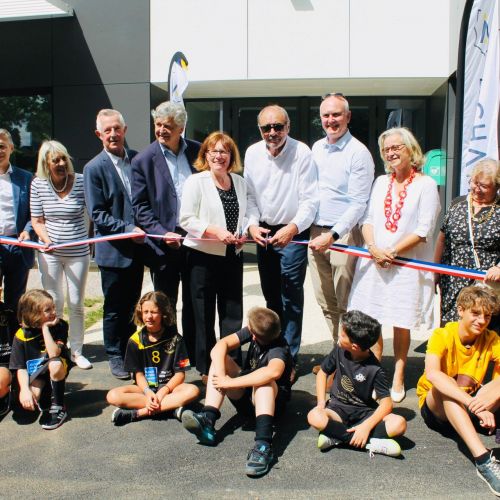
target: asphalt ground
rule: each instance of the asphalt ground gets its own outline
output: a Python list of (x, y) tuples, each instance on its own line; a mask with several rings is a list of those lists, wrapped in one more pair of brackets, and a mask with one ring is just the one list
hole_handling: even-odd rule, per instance
[[(327, 330), (319, 327), (324, 318), (311, 305), (315, 301), (306, 282), (306, 305), (304, 323), (304, 344), (301, 350), (299, 376), (286, 414), (278, 424), (273, 446), (277, 460), (268, 474), (260, 479), (249, 479), (244, 472), (247, 452), (253, 445), (254, 432), (251, 428), (243, 427), (230, 403), (224, 403), (218, 426), (219, 445), (212, 448), (202, 446), (173, 418), (145, 420), (117, 428), (111, 422), (112, 408), (106, 404), (105, 395), (110, 388), (123, 384), (110, 375), (100, 336), (100, 324), (90, 329), (86, 336), (85, 353), (95, 366), (87, 372), (74, 367), (68, 378), (66, 400), (70, 418), (58, 430), (44, 431), (37, 422), (37, 416), (18, 409), (8, 414), (0, 423), (1, 446), (0, 461), (0, 498), (89, 498), (288, 498), (493, 498), (486, 484), (478, 478), (469, 456), (457, 442), (427, 429), (418, 411), (415, 387), (423, 368), (425, 339), (412, 340), (406, 381), (408, 396), (394, 411), (408, 419), (407, 435), (399, 440), (403, 450), (402, 457), (394, 458), (378, 455), (371, 459), (367, 452), (339, 447), (322, 454), (316, 447), (317, 433), (309, 428), (306, 419), (308, 411), (315, 406), (315, 381), (310, 369), (332, 349)], [(262, 299), (254, 282), (254, 268), (248, 267), (245, 274), (245, 308)], [(383, 364), (390, 372), (393, 364), (391, 341), (386, 343)], [(190, 370), (186, 378), (203, 389), (196, 370)], [(495, 447), (494, 437), (483, 437), (486, 446)], [(87, 295), (91, 296), (93, 288), (100, 294), (99, 286), (94, 283), (87, 288)], [(29, 286), (37, 286), (37, 277), (33, 274)], [(494, 454), (500, 456), (498, 444)], [(91, 280), (98, 281), (96, 272)]]

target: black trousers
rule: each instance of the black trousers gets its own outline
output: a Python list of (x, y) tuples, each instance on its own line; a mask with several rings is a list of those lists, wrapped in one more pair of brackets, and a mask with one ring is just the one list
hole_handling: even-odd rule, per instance
[(190, 289), (190, 271), (187, 261), (187, 248), (182, 245), (179, 249), (166, 248), (164, 261), (162, 267), (152, 267), (150, 273), (155, 291), (161, 291), (166, 294), (176, 315), (179, 285), (182, 282), (182, 333), (192, 367), (196, 364), (195, 337), (196, 339), (195, 326)]
[[(243, 259), (242, 252), (237, 256), (233, 249), (229, 247), (227, 256), (220, 256), (208, 254), (192, 249), (188, 250), (188, 264), (190, 271), (191, 294), (193, 307), (196, 335), (196, 369), (203, 374), (207, 374), (210, 366), (210, 352), (216, 342), (215, 329), (215, 318), (216, 306), (219, 317), (220, 338), (239, 331), (242, 325), (243, 305)], [(239, 350), (234, 354), (239, 362), (241, 355)]]

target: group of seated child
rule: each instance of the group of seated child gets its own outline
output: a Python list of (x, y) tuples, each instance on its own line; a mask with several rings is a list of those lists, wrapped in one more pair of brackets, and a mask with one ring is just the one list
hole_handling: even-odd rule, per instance
[[(117, 407), (111, 416), (115, 425), (122, 425), (163, 412), (171, 412), (202, 445), (217, 445), (216, 424), (225, 395), (243, 417), (255, 417), (255, 445), (246, 458), (246, 474), (255, 478), (266, 474), (274, 460), (272, 444), (275, 418), (283, 414), (292, 393), (290, 379), (292, 361), (289, 348), (281, 333), (279, 316), (268, 308), (254, 307), (248, 312), (248, 325), (239, 331), (219, 340), (211, 352), (211, 363), (203, 408), (196, 412), (188, 406), (199, 397), (200, 392), (197, 386), (185, 382), (185, 373), (190, 364), (182, 336), (178, 334), (173, 313), (166, 296), (160, 292), (149, 292), (142, 297), (136, 307), (134, 318), (139, 330), (129, 339), (124, 364), (126, 370), (134, 373), (135, 384), (110, 389), (107, 401)], [(435, 330), (429, 340), (425, 360), (425, 372), (418, 382), (417, 391), (422, 417), (429, 428), (445, 434), (455, 431), (466, 444), (475, 461), (477, 473), (496, 495), (500, 495), (500, 463), (484, 445), (478, 434), (494, 434), (500, 420), (500, 336), (487, 328), (493, 312), (498, 311), (499, 301), (495, 294), (486, 288), (475, 286), (462, 289), (457, 301), (460, 320)], [(349, 311), (342, 316), (338, 343), (323, 361), (316, 379), (317, 406), (308, 413), (308, 423), (319, 432), (317, 446), (322, 451), (341, 445), (367, 449), (371, 453), (399, 456), (402, 449), (395, 438), (406, 433), (406, 419), (394, 413), (388, 384), (383, 368), (370, 350), (381, 334), (381, 326), (378, 321), (359, 311)], [(44, 429), (56, 429), (67, 417), (64, 401), (65, 380), (71, 366), (67, 346), (68, 324), (56, 317), (52, 296), (41, 290), (32, 290), (23, 295), (19, 304), (18, 320), (21, 325), (10, 343), (5, 334), (14, 322), (4, 307), (0, 308), (0, 415), (9, 411), (11, 370), (16, 370), (19, 387), (19, 401), (24, 410), (41, 410), (40, 422)], [(248, 343), (245, 362), (241, 368), (229, 353)], [(492, 381), (483, 385), (490, 360), (495, 363)], [(51, 404), (46, 406), (41, 402), (44, 387), (51, 389)], [(327, 385), (332, 385), (327, 399)]]

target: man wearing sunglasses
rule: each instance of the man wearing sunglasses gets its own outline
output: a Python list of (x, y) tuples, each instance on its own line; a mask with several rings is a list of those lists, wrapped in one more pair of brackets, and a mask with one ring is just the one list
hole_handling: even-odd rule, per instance
[[(335, 242), (347, 245), (362, 246), (363, 240), (357, 224), (365, 211), (374, 175), (374, 164), (371, 154), (364, 145), (350, 134), (348, 127), (351, 117), (348, 100), (340, 93), (332, 93), (324, 96), (320, 106), (320, 117), (326, 137), (317, 141), (312, 148), (313, 156), (318, 169), (319, 189), (319, 206), (311, 231), (308, 256), (312, 281), (317, 301), (321, 308), (335, 343), (337, 342), (340, 315), (345, 313), (357, 258), (328, 249)], [(312, 368), (315, 374), (319, 369), (319, 365)]]
[[(248, 186), (248, 197), (249, 233), (258, 245), (257, 252), (260, 280), (267, 307), (275, 311), (280, 317), (283, 334), (289, 345), (296, 365), (301, 339), (304, 295), (303, 286), (307, 263), (307, 246), (291, 242), (309, 240), (309, 228), (315, 217), (318, 203), (317, 174), (310, 150), (306, 145), (288, 136), (290, 123), (286, 109), (273, 104), (262, 109), (258, 116), (258, 126), (263, 140), (249, 147), (245, 156), (245, 176)], [(296, 368), (291, 377), (294, 383), (296, 376)]]

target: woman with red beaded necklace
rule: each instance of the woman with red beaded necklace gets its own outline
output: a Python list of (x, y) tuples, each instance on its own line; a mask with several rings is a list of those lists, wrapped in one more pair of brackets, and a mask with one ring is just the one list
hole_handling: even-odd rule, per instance
[[(366, 214), (361, 221), (364, 240), (372, 259), (358, 259), (347, 310), (357, 309), (376, 318), (383, 324), (393, 326), (394, 334), (393, 339), (395, 366), (391, 395), (394, 402), (400, 402), (405, 398), (404, 374), (410, 341), (410, 331), (423, 325), (430, 329), (433, 322), (433, 274), (393, 265), (396, 256), (432, 261), (433, 251), (432, 238), (436, 221), (440, 211), (440, 204), (436, 184), (433, 179), (421, 173), (424, 159), (420, 146), (411, 132), (405, 128), (392, 128), (381, 134), (378, 141), (381, 155), (388, 173), (375, 180)], [(382, 338), (372, 350), (379, 359), (382, 355)]]

